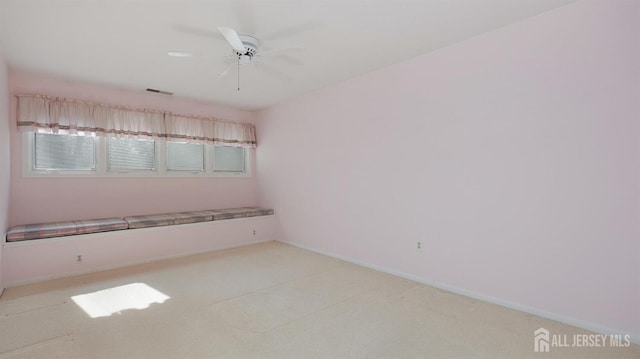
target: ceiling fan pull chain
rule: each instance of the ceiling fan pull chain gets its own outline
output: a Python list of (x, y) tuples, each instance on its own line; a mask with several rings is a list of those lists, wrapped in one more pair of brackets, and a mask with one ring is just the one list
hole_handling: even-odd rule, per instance
[(238, 79), (238, 86), (237, 90), (239, 93), (240, 89), (240, 56), (238, 56), (238, 75), (237, 73)]

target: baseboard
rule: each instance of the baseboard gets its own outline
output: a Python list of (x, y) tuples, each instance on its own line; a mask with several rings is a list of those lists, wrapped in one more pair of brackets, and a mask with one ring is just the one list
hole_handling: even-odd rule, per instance
[(424, 278), (368, 263), (355, 259), (320, 250), (293, 242), (278, 240), (281, 242), (316, 253), (324, 255), (392, 275), (464, 296), (500, 306), (545, 318), (600, 334), (629, 334), (631, 342), (640, 345), (640, 334), (632, 334), (609, 328), (585, 321), (561, 315), (525, 305), (475, 292)]

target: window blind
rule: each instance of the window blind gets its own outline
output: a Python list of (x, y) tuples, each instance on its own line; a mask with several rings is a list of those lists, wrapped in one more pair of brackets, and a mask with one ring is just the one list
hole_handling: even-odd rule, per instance
[(66, 170), (91, 171), (95, 170), (96, 165), (95, 144), (95, 138), (87, 136), (72, 136), (40, 133), (36, 133), (34, 139), (34, 169), (41, 170)]
[(240, 147), (220, 146), (214, 146), (214, 171), (219, 172), (245, 172), (245, 155), (244, 148)]
[(151, 171), (155, 169), (155, 142), (152, 140), (121, 138), (109, 138), (108, 165), (108, 171)]
[(203, 144), (167, 142), (167, 170), (178, 171), (204, 171), (204, 146)]

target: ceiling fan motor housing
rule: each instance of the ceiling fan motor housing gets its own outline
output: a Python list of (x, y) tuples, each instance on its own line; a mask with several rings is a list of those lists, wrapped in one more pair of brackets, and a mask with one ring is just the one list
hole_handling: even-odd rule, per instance
[(245, 35), (239, 35), (239, 37), (242, 42), (242, 43), (246, 49), (246, 53), (238, 53), (240, 52), (234, 50), (235, 54), (239, 56), (247, 56), (251, 58), (257, 54), (259, 42), (257, 39), (251, 36)]

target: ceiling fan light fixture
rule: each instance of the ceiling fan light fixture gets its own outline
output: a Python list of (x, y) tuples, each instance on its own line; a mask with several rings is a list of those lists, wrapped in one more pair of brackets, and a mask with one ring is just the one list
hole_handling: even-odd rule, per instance
[(252, 63), (252, 57), (248, 55), (239, 55), (238, 58), (240, 65), (244, 65)]

